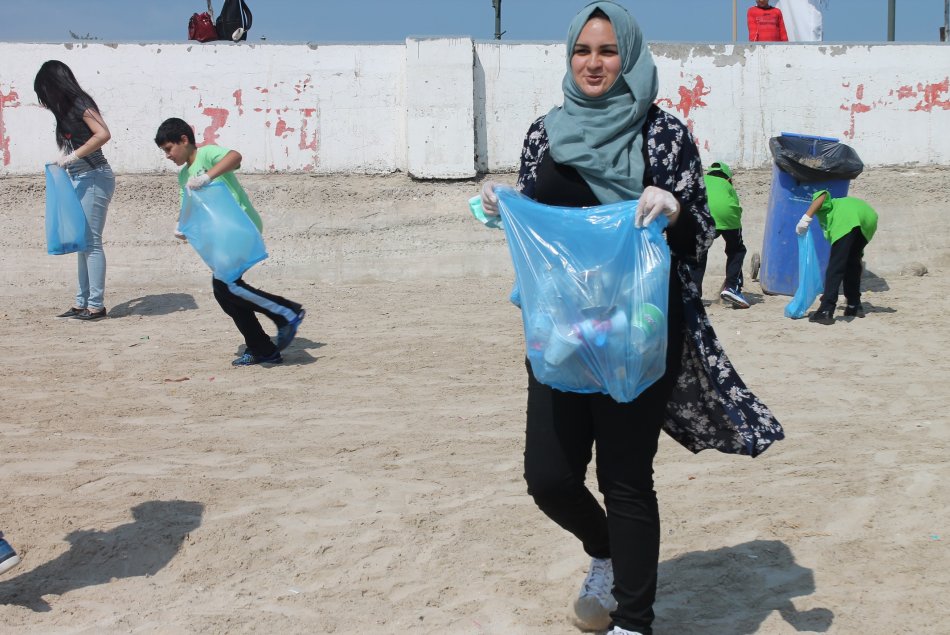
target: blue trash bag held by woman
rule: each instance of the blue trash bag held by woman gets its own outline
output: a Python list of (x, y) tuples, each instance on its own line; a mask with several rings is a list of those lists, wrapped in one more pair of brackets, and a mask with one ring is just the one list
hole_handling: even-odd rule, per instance
[(786, 306), (784, 310), (785, 316), (793, 319), (802, 318), (821, 292), (823, 287), (821, 272), (821, 267), (811, 230), (802, 235), (798, 235), (798, 276), (799, 280), (798, 287), (792, 299)]
[(509, 188), (496, 188), (506, 238), (513, 261), (524, 326), (527, 356), (534, 376), (543, 383), (563, 391), (607, 394), (619, 402), (630, 402), (665, 373), (670, 252), (662, 233), (666, 219), (659, 220), (644, 228), (635, 228), (636, 200), (585, 208), (555, 207), (540, 204)]
[(246, 214), (223, 183), (212, 183), (199, 190), (185, 189), (179, 221), (179, 229), (202, 259), (211, 269), (215, 278), (230, 283), (241, 277), (252, 266), (268, 257), (262, 236), (253, 222)]
[(87, 251), (86, 235), (88, 230), (87, 220), (80, 201), (66, 171), (56, 164), (47, 164), (45, 168), (46, 182), (46, 206), (45, 221), (48, 255), (59, 255)]

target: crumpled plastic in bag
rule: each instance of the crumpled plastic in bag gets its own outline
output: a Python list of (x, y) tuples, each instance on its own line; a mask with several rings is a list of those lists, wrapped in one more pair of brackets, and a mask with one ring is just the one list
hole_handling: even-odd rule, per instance
[(262, 236), (255, 225), (240, 206), (224, 183), (212, 183), (198, 190), (185, 189), (179, 220), (179, 229), (202, 259), (211, 269), (215, 278), (227, 283), (234, 282), (255, 264), (268, 257)]
[(823, 287), (821, 268), (811, 229), (798, 237), (798, 286), (792, 300), (785, 306), (784, 315), (792, 319), (802, 318), (821, 292)]
[(545, 206), (506, 186), (495, 189), (516, 277), (515, 295), (522, 311), (527, 355), (534, 376), (542, 383), (563, 391), (607, 394), (619, 402), (630, 402), (665, 373), (670, 252), (662, 232), (667, 220), (661, 217), (645, 228), (635, 228), (636, 200), (585, 208)]
[(87, 247), (87, 234), (88, 223), (79, 198), (65, 169), (55, 164), (47, 164), (45, 168), (46, 184), (46, 203), (45, 224), (48, 255), (59, 255), (85, 251)]

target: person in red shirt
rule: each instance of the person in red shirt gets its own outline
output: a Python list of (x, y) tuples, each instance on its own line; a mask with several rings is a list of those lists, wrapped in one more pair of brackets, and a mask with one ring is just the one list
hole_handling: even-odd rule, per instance
[(756, 5), (749, 8), (747, 14), (747, 21), (749, 33), (749, 40), (753, 42), (787, 42), (788, 38), (781, 10), (769, 5), (769, 0), (756, 0)]

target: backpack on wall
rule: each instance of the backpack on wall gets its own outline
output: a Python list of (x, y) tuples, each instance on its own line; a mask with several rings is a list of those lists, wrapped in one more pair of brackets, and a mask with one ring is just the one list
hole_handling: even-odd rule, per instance
[(245, 0), (225, 0), (215, 25), (219, 39), (238, 41), (247, 40), (247, 33), (250, 29), (252, 24), (252, 15)]
[(191, 16), (188, 25), (188, 39), (203, 42), (213, 41), (219, 39), (210, 14), (208, 13), (196, 13)]

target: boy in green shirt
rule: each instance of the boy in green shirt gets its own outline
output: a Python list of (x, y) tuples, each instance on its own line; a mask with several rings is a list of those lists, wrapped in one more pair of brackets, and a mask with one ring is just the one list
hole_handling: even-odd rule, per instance
[[(224, 312), (230, 316), (245, 339), (246, 352), (231, 364), (235, 366), (247, 366), (257, 364), (278, 364), (283, 362), (280, 351), (284, 350), (294, 338), (306, 312), (299, 303), (253, 288), (240, 278), (229, 283), (213, 277), (214, 296)], [(180, 118), (171, 118), (162, 123), (154, 140), (169, 160), (182, 167), (178, 175), (181, 197), (185, 195), (185, 189), (199, 189), (216, 179), (223, 182), (258, 230), (262, 230), (262, 221), (233, 172), (240, 167), (242, 157), (238, 152), (213, 145), (197, 148), (192, 127)], [(256, 316), (257, 312), (264, 314), (277, 325), (276, 343), (265, 333)], [(176, 238), (184, 239), (182, 233), (175, 231)]]
[(847, 305), (844, 312), (845, 317), (865, 318), (865, 313), (861, 305), (860, 282), (862, 271), (863, 250), (876, 232), (878, 216), (874, 209), (863, 200), (853, 197), (832, 198), (826, 189), (813, 193), (813, 201), (796, 226), (796, 232), (801, 236), (807, 232), (813, 217), (817, 215), (825, 237), (832, 244), (819, 309), (808, 316), (810, 321), (826, 325), (833, 324), (839, 289), (843, 282)]
[[(726, 163), (719, 161), (711, 164), (704, 177), (709, 209), (716, 224), (716, 235), (723, 237), (725, 243), (726, 269), (725, 283), (720, 293), (720, 298), (734, 307), (742, 309), (749, 308), (749, 303), (742, 294), (743, 279), (742, 270), (744, 259), (747, 251), (742, 238), (741, 220), (742, 208), (737, 194), (732, 184), (732, 171)], [(704, 252), (697, 265), (690, 267), (693, 280), (702, 296), (702, 285), (707, 262), (707, 252)]]

